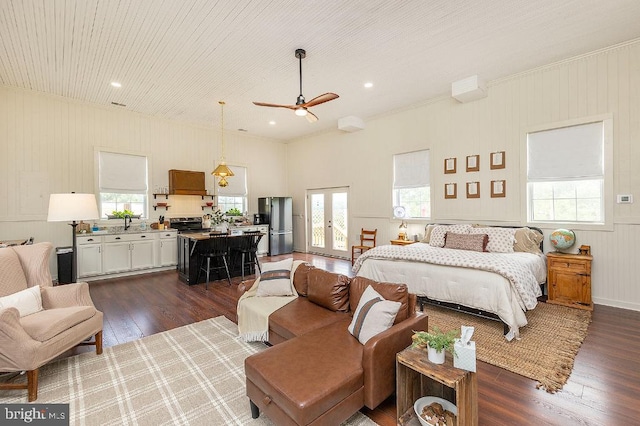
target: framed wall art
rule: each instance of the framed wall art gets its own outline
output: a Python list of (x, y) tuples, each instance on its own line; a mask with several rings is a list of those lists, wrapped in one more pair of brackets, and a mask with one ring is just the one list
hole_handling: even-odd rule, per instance
[(491, 197), (494, 198), (498, 198), (505, 197), (506, 195), (506, 181), (504, 180), (492, 180), (491, 183)]
[(454, 158), (446, 158), (444, 161), (444, 174), (455, 174), (456, 172), (457, 164), (457, 160), (454, 156)]
[(445, 194), (444, 198), (447, 199), (456, 199), (457, 197), (457, 184), (455, 183), (448, 183), (446, 184), (445, 185)]
[(466, 156), (466, 171), (469, 172), (476, 172), (480, 170), (480, 157), (481, 156), (477, 155)]
[(491, 170), (500, 169), (504, 169), (505, 167), (505, 151), (500, 151), (498, 152), (494, 152), (490, 154), (490, 168)]
[(467, 182), (466, 185), (466, 197), (469, 198), (480, 198), (480, 189), (479, 182)]

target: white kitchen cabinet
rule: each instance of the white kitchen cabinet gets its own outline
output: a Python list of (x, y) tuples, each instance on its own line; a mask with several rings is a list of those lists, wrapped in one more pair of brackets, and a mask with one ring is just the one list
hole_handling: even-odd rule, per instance
[(135, 274), (154, 269), (177, 265), (177, 230), (167, 230), (162, 232), (154, 231), (96, 235), (88, 234), (77, 237), (78, 251), (78, 277), (95, 278), (112, 274), (124, 275), (129, 274)]
[(77, 239), (77, 261), (78, 259), (77, 274), (78, 278), (94, 276), (102, 274), (102, 238), (99, 236), (79, 236)]
[(267, 255), (269, 251), (269, 225), (258, 225), (257, 228), (263, 235), (258, 245), (257, 251), (257, 255), (261, 256), (263, 255)]
[(112, 236), (105, 236), (105, 241), (103, 249), (103, 272), (107, 274), (127, 271), (131, 270), (131, 263), (130, 242), (126, 240), (125, 235), (116, 235)]
[(167, 231), (159, 234), (158, 249), (159, 254), (158, 258), (158, 262), (155, 266), (173, 266), (177, 265), (177, 231)]
[(131, 241), (131, 270), (153, 268), (155, 265), (155, 246), (153, 238), (148, 240)]
[(125, 272), (133, 270), (153, 268), (155, 265), (155, 233), (133, 233), (131, 234), (124, 234), (108, 235), (104, 237), (103, 266), (104, 273), (110, 273)]

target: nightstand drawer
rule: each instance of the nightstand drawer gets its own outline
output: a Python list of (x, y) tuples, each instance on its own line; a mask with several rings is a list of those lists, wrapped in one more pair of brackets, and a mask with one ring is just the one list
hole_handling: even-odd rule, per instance
[(588, 270), (588, 262), (584, 261), (578, 261), (566, 259), (553, 259), (553, 258), (549, 260), (549, 266), (548, 264), (549, 269), (555, 269), (557, 268), (574, 271), (579, 273), (582, 272), (586, 273)]

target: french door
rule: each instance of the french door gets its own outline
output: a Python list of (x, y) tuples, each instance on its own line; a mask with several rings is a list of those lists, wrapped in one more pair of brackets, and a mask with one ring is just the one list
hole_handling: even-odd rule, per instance
[(348, 250), (348, 187), (335, 188), (317, 189), (307, 191), (308, 208), (307, 217), (309, 221), (308, 232), (309, 252), (338, 257), (349, 257)]

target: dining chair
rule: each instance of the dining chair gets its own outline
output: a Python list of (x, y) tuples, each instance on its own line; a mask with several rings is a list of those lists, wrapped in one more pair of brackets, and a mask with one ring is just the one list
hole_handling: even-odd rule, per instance
[(360, 239), (360, 245), (352, 245), (351, 263), (354, 264), (356, 257), (355, 255), (357, 250), (359, 255), (372, 248), (376, 246), (377, 229), (373, 230), (366, 230), (363, 228), (361, 228)]

